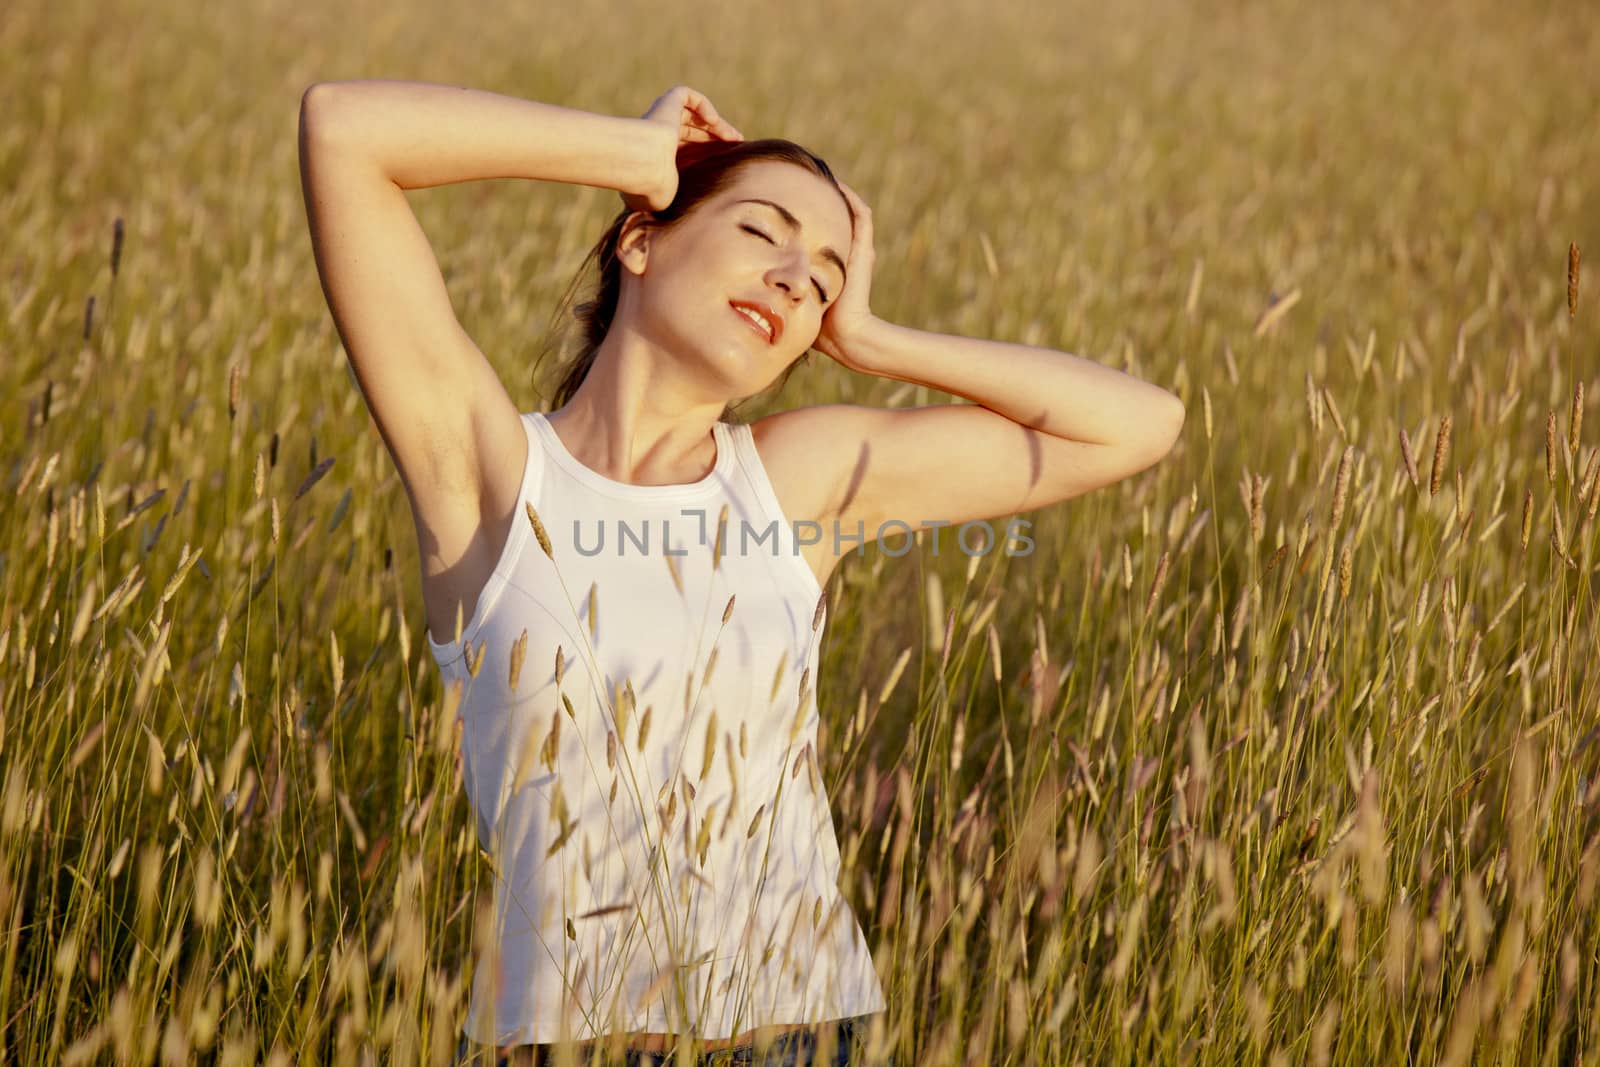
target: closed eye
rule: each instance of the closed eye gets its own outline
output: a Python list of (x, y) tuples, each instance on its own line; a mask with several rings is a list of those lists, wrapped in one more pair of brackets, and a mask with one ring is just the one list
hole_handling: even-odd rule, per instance
[[(769, 243), (776, 243), (770, 236), (761, 230), (749, 224), (740, 224), (741, 229), (765, 240)], [(821, 302), (825, 305), (829, 299), (828, 294), (814, 277), (812, 282)]]

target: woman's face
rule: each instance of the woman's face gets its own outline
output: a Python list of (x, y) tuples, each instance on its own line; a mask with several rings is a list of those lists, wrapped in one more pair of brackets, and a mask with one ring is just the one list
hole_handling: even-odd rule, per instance
[(842, 291), (852, 235), (851, 217), (843, 197), (831, 182), (797, 165), (769, 160), (744, 165), (721, 191), (697, 205), (668, 229), (648, 233), (643, 250), (624, 250), (624, 265), (634, 277), (633, 327), (660, 346), (696, 359), (696, 368), (715, 383), (708, 387), (741, 398), (759, 393), (811, 347), (819, 332), (823, 315)]

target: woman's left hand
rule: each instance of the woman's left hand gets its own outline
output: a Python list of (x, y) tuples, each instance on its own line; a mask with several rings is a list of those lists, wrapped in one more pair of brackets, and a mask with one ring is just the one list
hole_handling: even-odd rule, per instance
[(821, 329), (813, 348), (851, 370), (868, 371), (859, 342), (875, 319), (868, 306), (874, 259), (873, 231), (871, 210), (849, 186), (840, 181), (840, 186), (855, 216), (853, 238), (846, 265), (846, 282), (837, 298), (824, 314)]

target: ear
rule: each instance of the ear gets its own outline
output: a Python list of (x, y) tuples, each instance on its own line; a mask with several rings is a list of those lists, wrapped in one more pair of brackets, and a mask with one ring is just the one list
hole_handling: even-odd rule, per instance
[(649, 248), (655, 228), (648, 212), (634, 211), (624, 222), (619, 234), (616, 255), (621, 267), (636, 275), (642, 275), (647, 265)]

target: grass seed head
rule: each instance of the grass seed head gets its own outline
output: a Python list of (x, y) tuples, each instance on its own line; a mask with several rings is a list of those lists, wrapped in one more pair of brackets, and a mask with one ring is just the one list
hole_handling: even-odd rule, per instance
[(1576, 385), (1571, 405), (1569, 417), (1569, 429), (1568, 448), (1573, 458), (1576, 458), (1579, 448), (1584, 406), (1584, 384), (1580, 380)]
[(1449, 450), (1452, 421), (1450, 415), (1445, 415), (1442, 419), (1437, 435), (1430, 481), (1430, 496), (1436, 496), (1441, 488)]
[(525, 627), (519, 637), (513, 645), (510, 656), (509, 675), (509, 687), (514, 693), (517, 689), (526, 651), (528, 634)]
[(1547, 476), (1547, 483), (1554, 485), (1556, 477), (1556, 423), (1557, 419), (1555, 410), (1553, 408), (1548, 411), (1546, 426), (1545, 441)]
[(1568, 273), (1568, 285), (1567, 294), (1568, 298), (1569, 318), (1575, 317), (1576, 307), (1579, 289), (1580, 267), (1581, 253), (1578, 245), (1573, 241), (1569, 246)]
[(553, 562), (553, 552), (550, 539), (538, 515), (531, 502), (525, 502), (525, 508), (527, 517), (542, 550)]
[(1170, 561), (1170, 555), (1169, 551), (1163, 551), (1159, 559), (1145, 606), (1145, 615), (1149, 616), (1153, 611), (1167, 578)]
[(1332, 529), (1338, 528), (1346, 506), (1350, 475), (1355, 450), (1353, 446), (1346, 446), (1336, 477), (1331, 524)]
[(1249, 517), (1251, 537), (1253, 541), (1259, 541), (1264, 532), (1265, 517), (1264, 512), (1264, 494), (1266, 486), (1266, 481), (1262, 475), (1256, 474), (1251, 476), (1251, 482), (1249, 504)]
[(717, 730), (717, 716), (714, 709), (707, 722), (704, 734), (702, 761), (701, 780), (703, 781), (710, 772), (716, 752)]
[(717, 529), (713, 547), (713, 571), (717, 570), (724, 550), (724, 543), (729, 507), (725, 502), (719, 513), (717, 524)]

